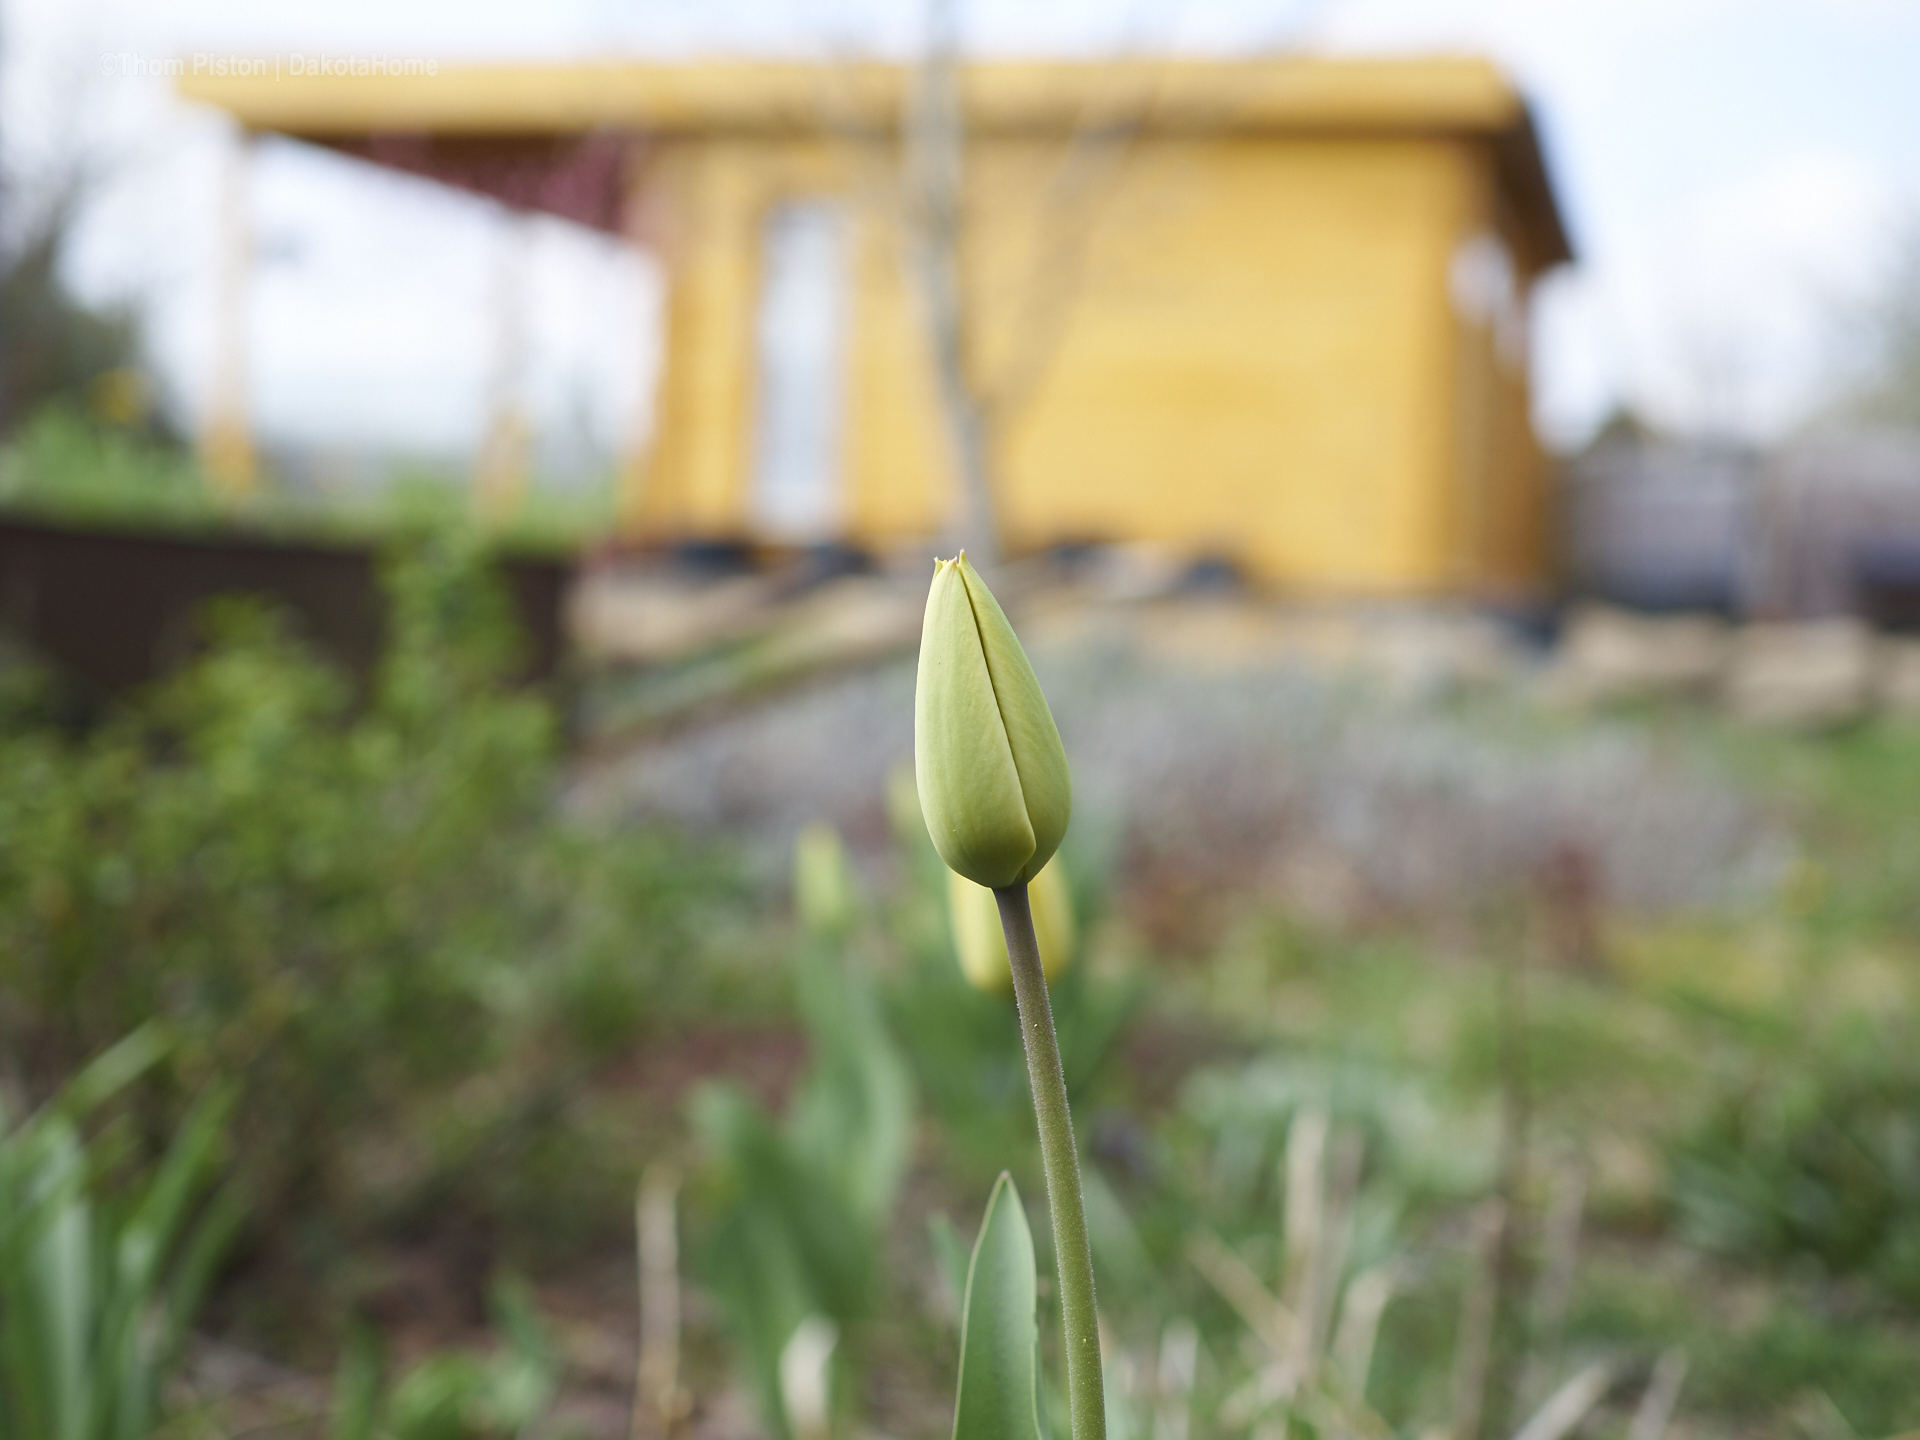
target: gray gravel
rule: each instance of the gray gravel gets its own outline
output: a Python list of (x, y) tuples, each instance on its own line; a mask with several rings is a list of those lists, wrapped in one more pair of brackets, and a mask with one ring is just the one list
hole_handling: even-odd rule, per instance
[[(1174, 663), (1108, 630), (1032, 647), (1076, 772), (1076, 842), (1140, 875), (1181, 873), (1196, 883), (1253, 884), (1283, 902), (1329, 914), (1461, 915), (1539, 885), (1544, 866), (1572, 855), (1606, 905), (1637, 911), (1735, 907), (1767, 893), (1793, 860), (1791, 836), (1701, 756), (1629, 721), (1556, 717), (1532, 704), (1520, 669), (1492, 682), (1395, 686), (1299, 661), (1202, 666)], [(890, 769), (911, 762), (912, 663), (902, 662), (829, 680), (648, 743), (581, 780), (573, 799), (582, 808), (735, 837), (769, 881), (783, 874), (793, 833), (814, 818), (833, 820), (871, 864), (886, 851), (885, 784)]]

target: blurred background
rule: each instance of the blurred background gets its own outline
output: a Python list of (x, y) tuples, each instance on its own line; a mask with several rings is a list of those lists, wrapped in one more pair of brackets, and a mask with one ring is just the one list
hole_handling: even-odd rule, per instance
[[(1920, 1431), (1920, 830), (1920, 11), (1874, 0), (1075, 2), (1041, 11), (991, 0), (284, 6), (0, 4), (0, 1436), (900, 1440), (949, 1432), (966, 1253), (998, 1172), (1043, 1195), (1011, 1001), (963, 978), (949, 880), (927, 840), (911, 778), (913, 670), (931, 557), (964, 546), (1007, 606), (1051, 699), (1075, 773), (1075, 824), (1047, 879), (1061, 1042), (1083, 1148), (1115, 1439), (1884, 1437)], [(1061, 1374), (1041, 1210), (1042, 1362)]]

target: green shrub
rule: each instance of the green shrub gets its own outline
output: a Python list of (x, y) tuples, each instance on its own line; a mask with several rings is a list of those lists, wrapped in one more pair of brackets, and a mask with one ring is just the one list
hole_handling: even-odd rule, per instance
[(0, 1051), (20, 1057), (29, 1083), (45, 1092), (89, 1053), (151, 1016), (163, 1017), (178, 1038), (157, 1103), (220, 1078), (240, 1082), (235, 1131), (243, 1178), (265, 1234), (306, 1244), (281, 1218), (333, 1216), (337, 1225), (433, 1196), (491, 1205), (515, 1161), (550, 1139), (588, 1065), (629, 1042), (652, 1006), (668, 1002), (695, 932), (693, 912), (722, 887), (716, 865), (657, 836), (594, 833), (557, 817), (557, 719), (548, 699), (505, 687), (514, 642), (503, 601), (473, 552), (440, 542), (392, 567), (390, 648), (372, 693), (362, 697), (302, 648), (273, 613), (231, 602), (212, 612), (205, 655), (95, 732), (78, 737), (16, 723), (0, 740)]

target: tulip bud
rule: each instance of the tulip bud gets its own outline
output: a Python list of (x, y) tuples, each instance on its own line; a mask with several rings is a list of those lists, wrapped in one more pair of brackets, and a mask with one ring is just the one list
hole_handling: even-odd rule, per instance
[(1071, 811), (1071, 780), (1061, 740), (1038, 681), (1009, 621), (963, 553), (953, 561), (937, 562), (924, 620), (915, 694), (915, 770), (921, 806), (934, 846), (950, 868), (980, 886), (1002, 888), (1032, 881), (1053, 855), (1066, 831)]
[[(949, 871), (949, 899), (953, 939), (962, 969), (969, 983), (987, 994), (1010, 995), (1013, 987), (1011, 963), (997, 904), (993, 892)], [(1071, 963), (1076, 945), (1077, 929), (1068, 892), (1058, 864), (1050, 861), (1029, 884), (1028, 896), (1044, 976), (1051, 981)]]
[(825, 822), (815, 822), (803, 828), (796, 839), (794, 853), (794, 886), (795, 908), (803, 928), (815, 934), (838, 935), (851, 927), (854, 915), (851, 880), (841, 838), (833, 826)]

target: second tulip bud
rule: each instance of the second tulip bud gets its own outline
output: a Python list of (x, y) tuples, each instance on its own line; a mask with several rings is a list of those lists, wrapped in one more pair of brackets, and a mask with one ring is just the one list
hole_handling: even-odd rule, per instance
[[(990, 995), (1011, 996), (1013, 989), (1010, 957), (994, 893), (950, 871), (949, 902), (953, 938), (962, 971), (975, 988)], [(1044, 975), (1050, 983), (1071, 963), (1077, 943), (1077, 927), (1068, 890), (1058, 864), (1050, 863), (1029, 883), (1028, 891), (1037, 946)]]

